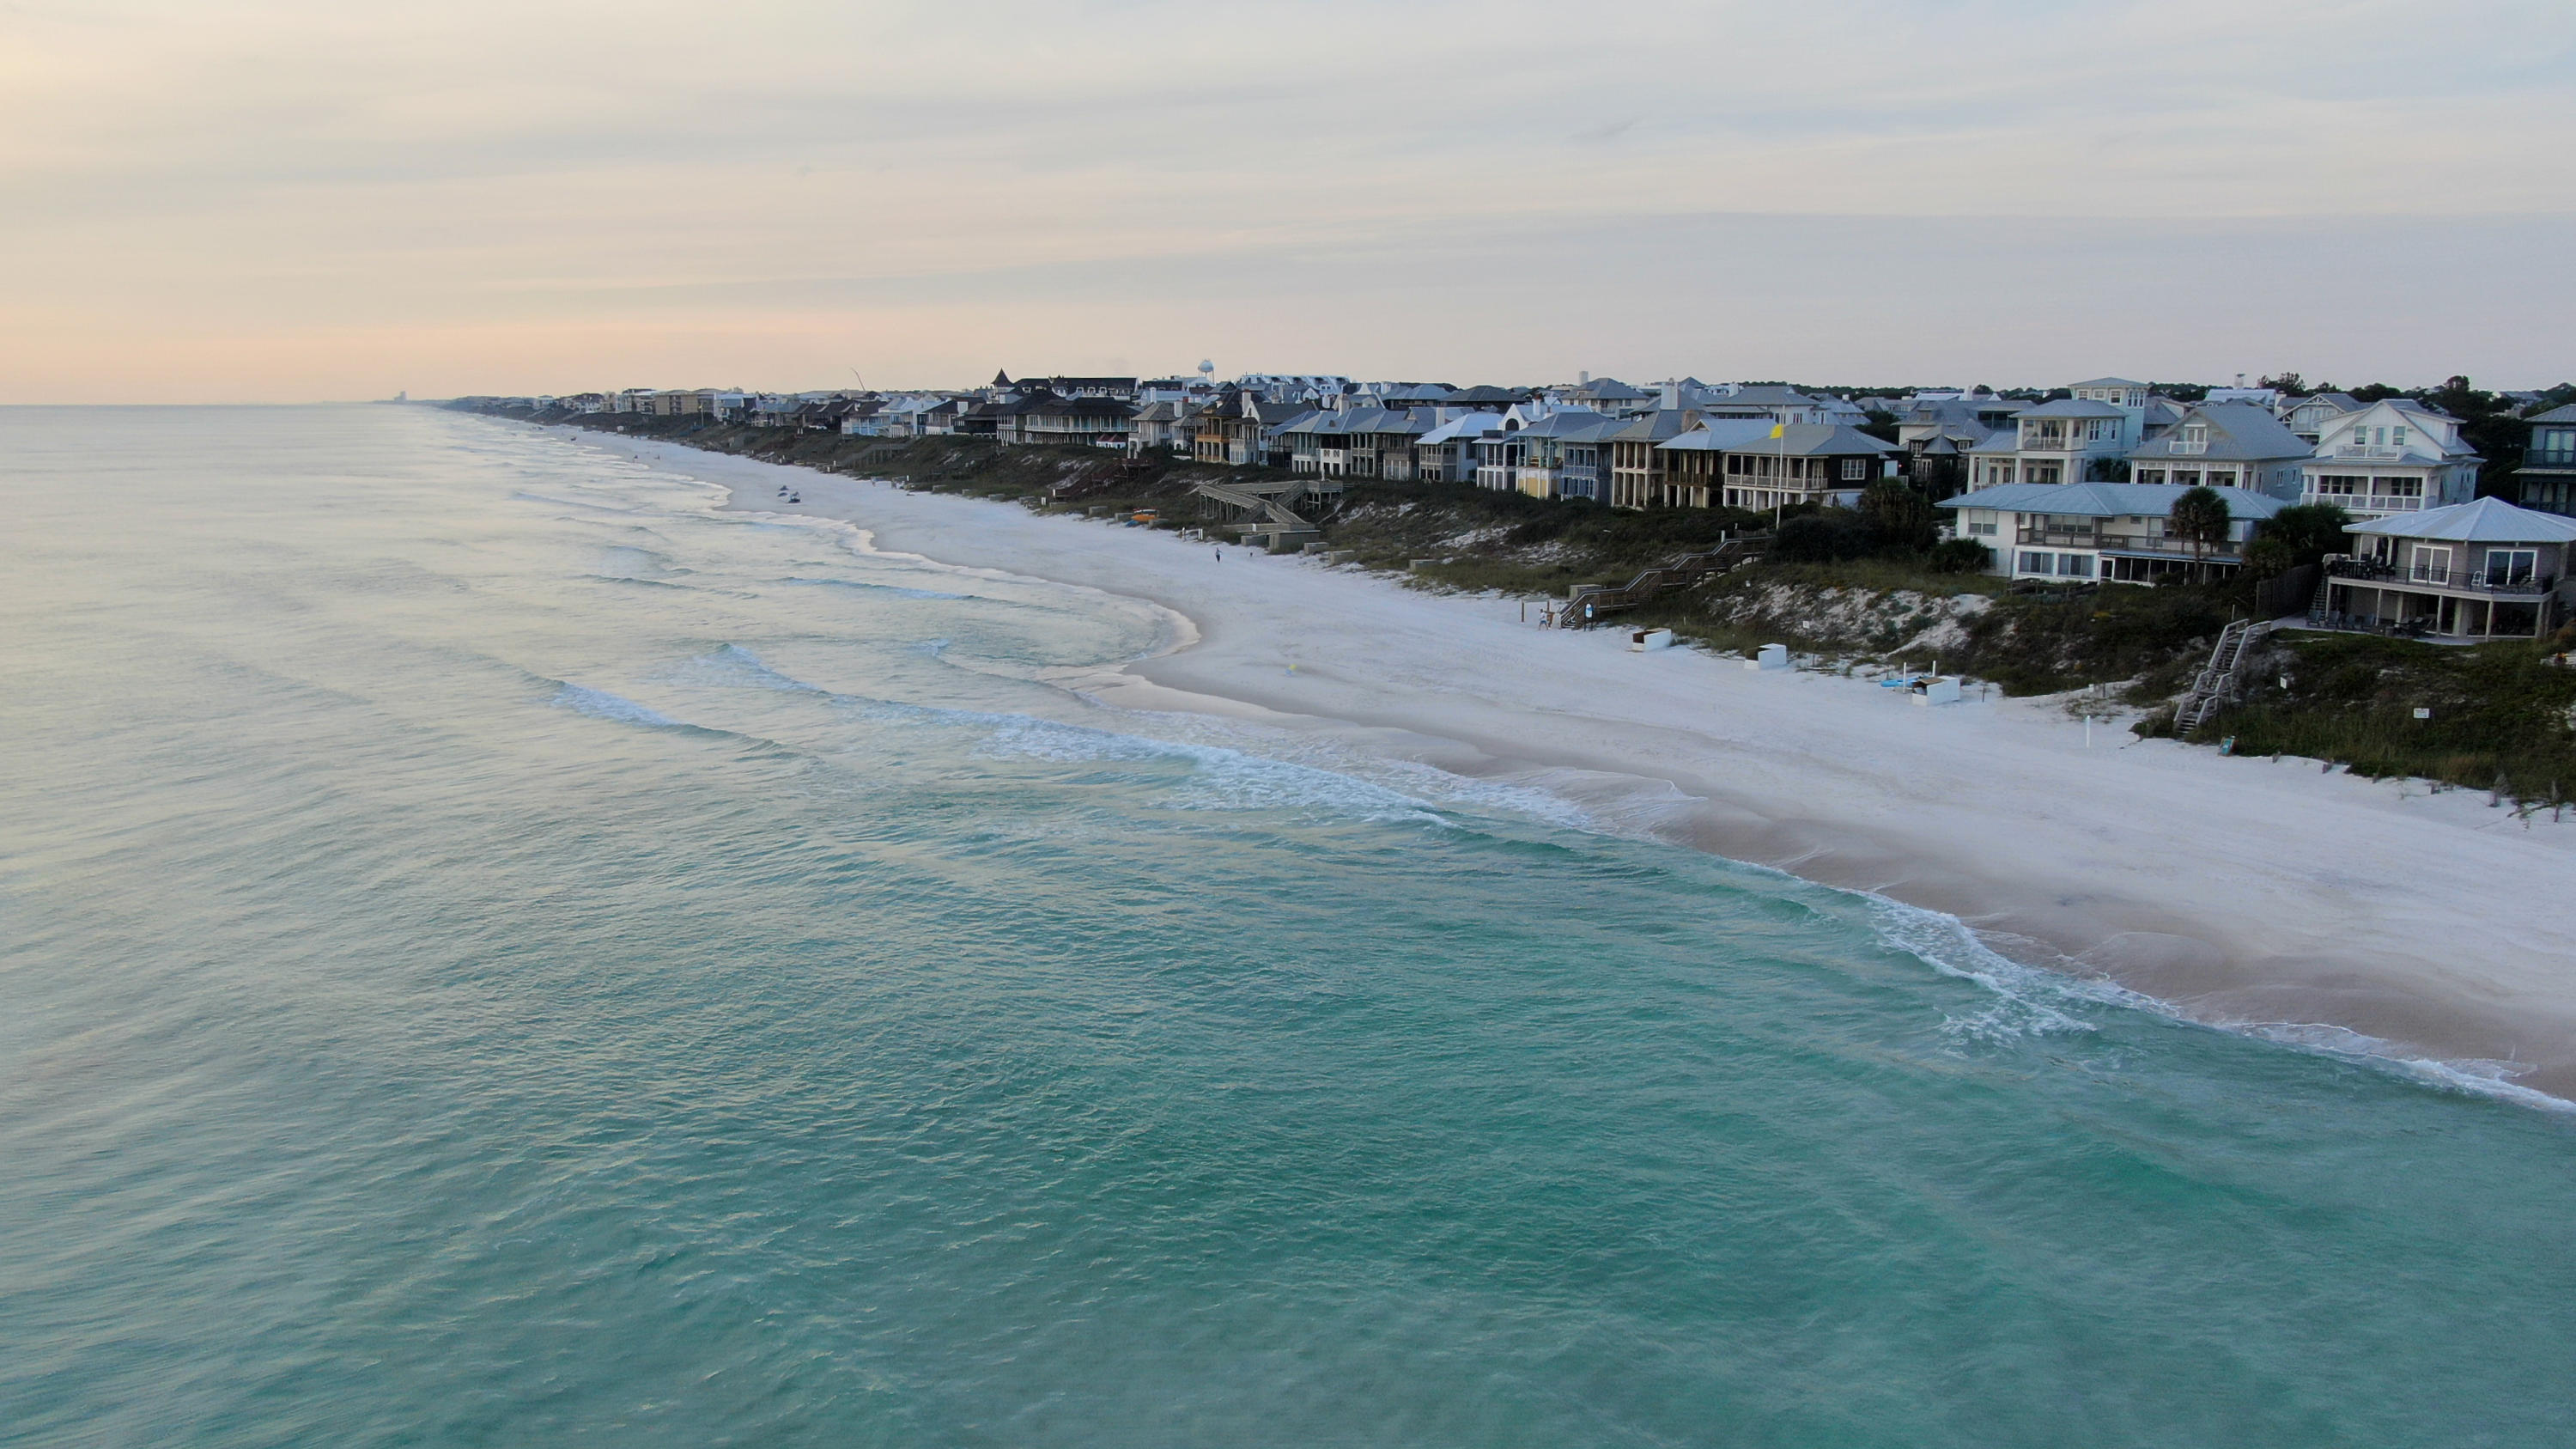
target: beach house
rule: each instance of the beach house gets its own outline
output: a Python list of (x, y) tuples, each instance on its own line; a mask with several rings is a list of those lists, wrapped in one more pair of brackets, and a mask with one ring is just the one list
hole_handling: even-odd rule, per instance
[(2515, 506), (2495, 497), (2392, 515), (2354, 525), (2348, 532), (2356, 544), (2352, 556), (2328, 559), (2323, 626), (2369, 628), (2453, 638), (2534, 637), (2552, 630), (2568, 614), (2567, 554), (2576, 541), (2576, 519)]
[(1581, 498), (1605, 501), (1610, 488), (1606, 460), (1609, 436), (1624, 426), (1624, 420), (1586, 409), (1565, 408), (1555, 411), (1520, 430), (1517, 436), (1521, 449), (1512, 484), (1525, 495), (1541, 498)]
[(1666, 466), (1670, 458), (1657, 447), (1696, 426), (1703, 416), (1694, 408), (1664, 407), (1628, 420), (1608, 436), (1606, 443), (1610, 473), (1610, 503), (1616, 507), (1635, 509), (1672, 504)]
[(1749, 383), (1704, 390), (1694, 405), (1709, 419), (1758, 419), (1782, 425), (1836, 426), (1858, 427), (1867, 424), (1867, 413), (1837, 397), (1811, 395), (1779, 384)]
[(2126, 409), (2145, 410), (2155, 398), (2150, 384), (2114, 377), (2103, 377), (2070, 384), (2068, 388), (2072, 400), (2099, 402)]
[(1852, 505), (1871, 480), (1895, 473), (1899, 448), (1840, 424), (1766, 424), (1756, 419), (1710, 418), (1656, 447), (1666, 455), (1667, 488), (1685, 506), (1770, 510), (1799, 504)]
[(2212, 489), (2227, 504), (2230, 521), (2224, 540), (2202, 545), (2171, 535), (2172, 504), (2190, 488), (2173, 484), (2096, 482), (2076, 484), (2018, 483), (1993, 486), (1941, 501), (1934, 506), (1953, 512), (1952, 536), (1983, 544), (1989, 551), (1989, 571), (2006, 577), (2148, 584), (2171, 574), (2238, 568), (2255, 526), (2290, 505), (2282, 499), (2240, 488)]
[(2013, 484), (2060, 485), (2110, 479), (2130, 452), (2143, 442), (2145, 410), (2096, 399), (2070, 398), (2031, 406), (2014, 416), (2010, 424), (1970, 450), (1969, 483), (1972, 489)]
[(1452, 418), (1427, 431), (1415, 443), (1415, 477), (1422, 481), (1451, 482), (1474, 481), (1477, 463), (1474, 444), (1487, 434), (1502, 430), (1505, 419), (1499, 412), (1472, 412)]
[(2289, 430), (2312, 445), (2319, 441), (2327, 424), (2336, 419), (2361, 411), (2366, 405), (2348, 394), (2339, 392), (2323, 392), (2291, 400), (2281, 415)]
[(2247, 403), (2221, 403), (2192, 406), (2175, 425), (2130, 451), (2131, 482), (2244, 489), (2296, 503), (2303, 491), (2305, 465), (2313, 459), (2313, 448), (2290, 431), (2267, 408)]
[(1304, 404), (1269, 400), (1257, 389), (1245, 388), (1226, 395), (1198, 415), (1192, 443), (1195, 462), (1227, 466), (1281, 466), (1287, 460), (1285, 447), (1274, 447), (1274, 431), (1310, 411)]
[(2410, 399), (2386, 399), (2327, 421), (2309, 462), (2303, 467), (2303, 503), (2337, 505), (2355, 518), (2368, 519), (2468, 502), (2473, 495), (2482, 458), (2461, 437), (2459, 421)]
[(2522, 463), (2515, 475), (2522, 507), (2563, 515), (2576, 516), (2576, 403), (2537, 414), (2531, 421), (2531, 434)]
[(1142, 404), (1131, 420), (1128, 445), (1132, 454), (1173, 451), (1186, 452), (1191, 450), (1195, 428), (1192, 405), (1180, 400), (1164, 398)]
[(1408, 411), (1362, 406), (1309, 411), (1277, 429), (1276, 436), (1287, 446), (1291, 471), (1326, 478), (1387, 478), (1407, 481), (1415, 475), (1415, 441), (1430, 429), (1420, 417)]

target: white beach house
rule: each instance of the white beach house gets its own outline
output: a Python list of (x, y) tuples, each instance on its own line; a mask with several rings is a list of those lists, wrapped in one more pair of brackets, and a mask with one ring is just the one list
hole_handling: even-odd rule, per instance
[(2015, 483), (1980, 489), (1936, 504), (1954, 514), (1953, 536), (1984, 544), (1990, 551), (1989, 571), (2009, 578), (2144, 583), (2201, 566), (2231, 570), (2241, 565), (2242, 550), (2256, 525), (2289, 505), (2280, 499), (2239, 488), (2213, 489), (2227, 503), (2231, 521), (2225, 541), (2201, 549), (2168, 533), (2172, 506), (2187, 486), (2131, 483)]
[(2143, 411), (2095, 399), (2071, 398), (2037, 405), (2020, 412), (2008, 425), (1971, 450), (1969, 481), (1972, 487), (2018, 484), (2066, 485), (2091, 481), (2096, 474), (2109, 471), (2143, 441)]
[(2546, 633), (2569, 613), (2567, 566), (2571, 544), (2576, 546), (2576, 519), (2520, 508), (2495, 497), (2390, 516), (2353, 525), (2354, 555), (2327, 562), (2325, 627), (2372, 628), (2453, 638), (2534, 637)]
[(2387, 399), (2326, 421), (2312, 457), (2303, 470), (2303, 503), (2337, 505), (2355, 518), (2372, 519), (2468, 502), (2473, 495), (2482, 458), (2461, 438), (2458, 421), (2407, 399)]

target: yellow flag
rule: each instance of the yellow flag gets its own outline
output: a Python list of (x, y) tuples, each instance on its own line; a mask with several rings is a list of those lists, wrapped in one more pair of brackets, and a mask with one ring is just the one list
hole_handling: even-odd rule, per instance
[(1783, 439), (1785, 435), (1785, 424), (1775, 424), (1770, 433), (1770, 437), (1774, 439)]

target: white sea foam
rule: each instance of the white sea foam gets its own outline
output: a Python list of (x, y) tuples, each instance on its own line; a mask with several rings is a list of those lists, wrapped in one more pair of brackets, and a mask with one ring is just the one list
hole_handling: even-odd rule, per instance
[(665, 677), (673, 682), (704, 687), (749, 689), (824, 694), (832, 691), (779, 672), (750, 650), (728, 643), (668, 671)]
[(2016, 962), (1994, 950), (1957, 917), (1860, 892), (1871, 903), (1875, 928), (1882, 939), (1947, 975), (1975, 981), (1998, 998), (1987, 1010), (1945, 1019), (1942, 1030), (1955, 1038), (1997, 1044), (2030, 1036), (2097, 1031), (2098, 1027), (2070, 1012), (2088, 1006), (2138, 1011), (2176, 1022), (2234, 1034), (2387, 1072), (2419, 1083), (2558, 1112), (2576, 1112), (2576, 1103), (2516, 1084), (2513, 1078), (2528, 1069), (2519, 1063), (2478, 1060), (2449, 1061), (2410, 1055), (2395, 1043), (2343, 1027), (2320, 1024), (2272, 1022), (2210, 1022), (2196, 1019), (2177, 1005), (2097, 977)]
[(975, 595), (856, 580), (827, 578), (789, 577), (783, 582), (797, 586), (843, 589), (888, 595), (894, 597), (922, 600), (961, 600), (980, 597)]
[(554, 705), (589, 717), (661, 728), (678, 727), (682, 724), (637, 702), (612, 693), (564, 682), (552, 700)]

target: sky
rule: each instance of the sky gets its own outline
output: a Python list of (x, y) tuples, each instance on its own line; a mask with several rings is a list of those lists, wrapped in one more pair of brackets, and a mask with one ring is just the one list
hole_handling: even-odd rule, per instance
[(2576, 4), (2561, 0), (2156, 0), (1868, 0), (1591, 6), (1447, 0), (1282, 0), (1266, 7), (1131, 0), (797, 1), (0, 0), (0, 402), (273, 401), (662, 387), (961, 386), (1018, 373), (1319, 372), (1464, 384), (1680, 376), (1821, 383), (2047, 385), (2104, 374), (2183, 382), (2296, 369), (2312, 381), (2548, 386), (2576, 374)]

